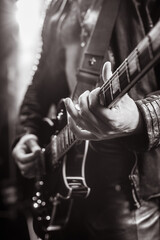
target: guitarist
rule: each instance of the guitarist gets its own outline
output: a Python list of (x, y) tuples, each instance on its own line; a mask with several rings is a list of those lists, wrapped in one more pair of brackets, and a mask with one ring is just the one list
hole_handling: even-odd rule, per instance
[[(98, 97), (99, 87), (92, 91), (85, 91), (78, 99), (79, 108), (75, 107), (71, 99), (67, 98), (65, 102), (69, 115), (69, 123), (72, 130), (79, 139), (90, 139), (85, 171), (87, 183), (91, 189), (89, 198), (74, 203), (68, 226), (63, 233), (64, 239), (131, 240), (160, 240), (160, 207), (159, 202), (160, 190), (160, 84), (159, 65), (153, 68), (123, 97), (111, 108), (106, 108), (99, 104)], [(26, 93), (20, 111), (17, 137), (13, 151), (14, 158), (23, 176), (30, 178), (35, 176), (35, 161), (41, 153), (38, 141), (42, 118), (46, 117), (50, 107), (57, 104), (61, 98), (69, 97), (76, 85), (76, 74), (79, 63), (98, 17), (101, 6), (104, 2), (99, 0), (77, 0), (73, 1), (67, 1), (67, 5), (61, 13), (58, 19), (58, 25), (55, 19), (60, 11), (58, 5), (66, 1), (52, 1), (47, 13), (42, 35), (43, 39), (42, 55), (37, 70), (34, 75), (33, 80)], [(113, 72), (123, 61), (158, 20), (160, 15), (160, 0), (120, 0), (115, 21), (111, 34), (111, 39), (107, 51), (106, 63), (103, 67), (102, 75), (103, 81), (107, 81), (112, 74), (111, 67)], [(97, 44), (102, 44), (107, 39), (98, 39)]]

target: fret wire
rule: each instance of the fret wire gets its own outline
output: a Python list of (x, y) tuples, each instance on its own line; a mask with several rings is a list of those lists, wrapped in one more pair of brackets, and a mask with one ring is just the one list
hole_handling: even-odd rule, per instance
[(73, 132), (73, 141), (77, 140), (76, 139), (76, 137)]
[(69, 127), (70, 139), (70, 143), (71, 145), (73, 140), (72, 139), (72, 132), (70, 128)]
[(135, 48), (136, 54), (136, 58), (137, 68), (139, 72), (141, 72), (141, 68), (139, 58), (139, 51), (137, 47)]
[(60, 135), (57, 135), (57, 147), (58, 155), (60, 151), (61, 153), (61, 149), (62, 147), (61, 146)]
[(62, 131), (59, 135), (59, 139), (61, 150), (62, 152), (63, 150), (63, 142)]
[(69, 130), (69, 128), (70, 130), (69, 125), (67, 125), (67, 130), (68, 142), (70, 146), (70, 135)]
[[(60, 134), (56, 135), (55, 136), (53, 144), (52, 141), (46, 146), (46, 150), (47, 152), (52, 154), (54, 150), (53, 145), (54, 143), (54, 147), (55, 147), (57, 151), (56, 152), (56, 158), (57, 160), (63, 156), (63, 155), (66, 151), (68, 149), (73, 145), (76, 140), (76, 137), (70, 129), (68, 124), (58, 133)], [(67, 145), (64, 144), (66, 143), (67, 141)], [(66, 140), (66, 142), (64, 141)]]
[(122, 88), (121, 90), (120, 82), (120, 78), (119, 69), (117, 69), (117, 76), (119, 83), (119, 90), (121, 93)]
[[(141, 72), (141, 68), (139, 58), (139, 54), (143, 53), (143, 51), (147, 49), (146, 48), (145, 42), (147, 39), (146, 37), (143, 42), (140, 42), (136, 49), (133, 51), (131, 53), (128, 57), (129, 58), (127, 58), (130, 63), (134, 60), (135, 56), (137, 60), (136, 62), (137, 64), (137, 68), (139, 72)], [(110, 87), (111, 82), (113, 81), (116, 74), (116, 71), (115, 71), (109, 81), (102, 86), (100, 92), (100, 93), (103, 92), (103, 93), (109, 89)], [(123, 74), (126, 70), (124, 67), (124, 65), (125, 61), (119, 66), (118, 71), (119, 69), (119, 75)], [(149, 36), (148, 38), (150, 42), (150, 46), (149, 44), (150, 48), (152, 57), (151, 61), (152, 60), (154, 56), (153, 57), (152, 42)]]
[(73, 143), (76, 139), (76, 137), (72, 131), (73, 137)]
[[(105, 99), (105, 88), (102, 89), (103, 98)], [(107, 89), (108, 91), (109, 86)]]
[(72, 144), (72, 133), (69, 127), (69, 132), (70, 140), (70, 144)]
[(71, 145), (71, 132), (69, 127), (68, 126), (68, 130), (69, 136), (68, 134), (69, 137), (69, 141)]
[(69, 143), (68, 142), (68, 128), (66, 126), (64, 130), (65, 134), (65, 139), (67, 147), (68, 147)]
[(66, 133), (66, 128), (63, 128), (63, 132), (64, 140), (64, 149), (66, 149), (67, 145), (67, 140), (66, 136), (67, 132)]
[[(133, 50), (130, 54), (127, 59), (128, 59), (129, 63), (130, 62), (136, 57), (137, 57), (137, 65), (139, 72), (141, 71), (139, 59), (139, 54), (142, 50), (146, 48), (145, 43), (144, 45), (144, 41), (143, 41), (139, 43), (136, 49)], [(106, 92), (107, 89), (108, 91), (108, 89), (110, 86), (110, 84), (115, 76), (115, 71), (109, 81), (104, 84), (101, 88), (103, 90), (100, 90), (104, 92), (104, 88)], [(125, 73), (123, 72), (127, 69), (124, 69), (124, 67), (125, 61), (118, 67), (120, 74), (123, 73)], [(150, 47), (152, 46), (150, 42)], [(146, 40), (145, 38), (144, 40)], [(150, 40), (151, 42), (151, 39)]]
[[(109, 81), (104, 84), (101, 88), (101, 90), (102, 92), (107, 91), (110, 87), (110, 82), (112, 82), (116, 74), (116, 71), (118, 70), (119, 72), (119, 76), (124, 73), (126, 72), (125, 61), (117, 68), (118, 69), (114, 72), (113, 74)], [(130, 55), (129, 55), (127, 59), (129, 59), (129, 62), (132, 62), (135, 58), (136, 54), (135, 51), (132, 51)]]
[(121, 93), (121, 89), (119, 79), (119, 72), (118, 68), (115, 72), (115, 77), (113, 78), (111, 86), (112, 88), (111, 87), (112, 93), (111, 92), (112, 95), (111, 96), (113, 101), (113, 97), (114, 95), (117, 91), (118, 89)]
[[(102, 92), (108, 90), (110, 88), (110, 84), (113, 80), (116, 74), (116, 71), (115, 71), (108, 82), (104, 83), (104, 84), (101, 88), (101, 90)], [(126, 72), (125, 61), (116, 69), (119, 71), (119, 76), (125, 72)], [(130, 60), (133, 60), (135, 57), (135, 52), (130, 52), (132, 53), (128, 56), (128, 60), (130, 57)]]
[(152, 43), (151, 39), (149, 35), (147, 35), (148, 43), (148, 48), (151, 61), (152, 60), (154, 56), (153, 54)]
[(64, 140), (64, 148), (65, 150), (67, 146), (66, 137), (66, 133), (65, 128), (63, 128), (63, 132)]
[[(127, 59), (128, 59), (128, 62), (132, 62), (130, 61), (134, 60), (135, 57), (137, 57), (137, 53), (138, 53), (138, 57), (139, 57), (139, 53), (144, 49), (146, 48), (145, 43), (144, 45), (144, 41), (142, 42), (140, 42), (137, 47), (137, 50), (135, 49), (131, 52)], [(115, 71), (109, 81), (104, 84), (101, 88), (105, 88), (105, 89), (107, 88), (108, 89), (110, 84), (115, 76), (115, 72), (116, 73)], [(124, 68), (125, 62), (124, 60), (123, 62), (118, 68), (119, 72), (123, 74), (124, 73), (126, 69)], [(140, 64), (138, 61), (139, 65), (138, 63), (139, 67), (139, 71), (140, 69)]]
[(65, 149), (65, 144), (64, 139), (65, 141), (64, 136), (64, 131), (62, 128), (61, 135), (62, 149), (63, 152), (63, 149)]
[[(53, 149), (54, 153), (54, 156), (58, 154), (58, 142), (57, 135), (55, 135), (53, 139), (54, 143), (55, 144)], [(57, 153), (56, 151), (57, 149)]]
[(68, 132), (68, 141), (69, 139), (68, 145), (71, 145), (76, 139), (76, 138), (72, 131), (70, 130), (69, 125), (67, 126)]
[(110, 88), (111, 81), (112, 83), (114, 79), (116, 76), (118, 70), (119, 76), (125, 72), (126, 72), (126, 67), (124, 65), (125, 64), (123, 61), (123, 65), (120, 66), (122, 68), (118, 68), (114, 73), (108, 82), (105, 83), (104, 86), (101, 87), (102, 90), (100, 91), (104, 91), (104, 92)]
[(61, 153), (61, 146), (60, 135), (57, 135), (57, 139), (56, 137), (57, 143), (57, 153), (59, 154), (60, 151)]
[[(57, 153), (58, 153), (58, 140), (56, 134), (53, 138), (53, 143), (51, 143), (55, 145), (53, 147), (51, 146), (53, 151), (56, 151), (53, 149), (56, 148), (57, 149)], [(55, 146), (56, 146), (57, 147), (55, 147)]]
[(74, 140), (74, 136), (72, 131), (70, 129), (71, 135), (71, 139), (73, 143)]
[[(110, 86), (109, 86), (111, 97), (112, 101), (113, 99), (113, 94), (112, 89), (112, 85), (111, 85), (113, 81), (111, 83), (110, 81)], [(105, 96), (105, 91), (104, 93), (104, 98)]]
[(127, 79), (128, 83), (130, 83), (130, 79), (129, 68), (128, 59), (126, 57), (125, 62), (125, 66)]
[[(113, 74), (109, 81), (105, 84), (103, 84), (105, 85), (101, 87), (101, 91), (103, 92), (104, 95), (105, 91), (107, 91), (110, 87), (111, 83), (112, 83), (115, 76), (115, 72), (114, 75)], [(126, 71), (126, 68), (123, 67), (121, 70), (120, 72), (119, 70), (119, 75), (120, 75)], [(123, 69), (123, 70), (122, 71), (122, 69)]]
[(67, 127), (68, 134), (68, 138), (69, 146), (71, 144), (70, 135), (70, 129), (68, 125)]

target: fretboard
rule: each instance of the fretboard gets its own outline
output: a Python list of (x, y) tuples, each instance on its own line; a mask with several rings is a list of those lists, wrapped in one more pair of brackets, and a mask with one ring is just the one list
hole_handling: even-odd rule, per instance
[(160, 58), (160, 20), (155, 26), (149, 33), (137, 46), (118, 68), (113, 74), (111, 78), (105, 83), (101, 87), (99, 95), (100, 103), (105, 106), (110, 108), (111, 107), (126, 93), (128, 92), (131, 87), (133, 87), (137, 81), (141, 79), (144, 74), (152, 67), (157, 63)]
[(51, 152), (52, 156), (52, 163), (53, 165), (58, 163), (59, 159), (61, 159), (62, 156), (69, 151), (70, 148), (78, 141), (73, 133), (70, 129), (69, 125), (68, 124), (57, 134), (59, 135), (54, 135), (51, 137), (51, 141), (48, 147)]

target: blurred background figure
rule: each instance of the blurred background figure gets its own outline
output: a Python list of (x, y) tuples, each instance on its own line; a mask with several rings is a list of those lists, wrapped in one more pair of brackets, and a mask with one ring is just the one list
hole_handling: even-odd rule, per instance
[(0, 78), (0, 239), (7, 240), (11, 237), (16, 240), (21, 239), (26, 240), (35, 238), (30, 227), (30, 219), (28, 211), (28, 206), (30, 206), (28, 192), (28, 188), (27, 184), (24, 193), (23, 190), (26, 183), (23, 177), (19, 176), (14, 162), (11, 157), (10, 151), (14, 135), (15, 130), (14, 128), (17, 114), (21, 100), (28, 85), (36, 69), (36, 65), (40, 57), (41, 47), (41, 43), (40, 34), (46, 9), (49, 3), (48, 0), (1, 0), (0, 3)]
[[(1, 164), (0, 173), (1, 179), (9, 177), (10, 172), (10, 168), (8, 168), (9, 164), (9, 154), (8, 150), (9, 142), (9, 119), (11, 115), (9, 115), (9, 111), (11, 108), (12, 99), (11, 98), (11, 92), (9, 92), (9, 87), (10, 83), (14, 78), (17, 69), (15, 65), (17, 61), (18, 45), (18, 33), (19, 29), (15, 18), (16, 6), (16, 1), (7, 0), (2, 0), (0, 3), (0, 33), (1, 37), (0, 42), (0, 117), (0, 156), (0, 166)], [(12, 89), (13, 93), (16, 89)]]

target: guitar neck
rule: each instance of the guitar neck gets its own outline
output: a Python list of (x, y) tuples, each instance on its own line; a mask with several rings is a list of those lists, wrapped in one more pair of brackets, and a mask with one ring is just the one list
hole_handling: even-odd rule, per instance
[(128, 92), (130, 88), (138, 82), (147, 71), (157, 63), (160, 58), (160, 20), (155, 26), (149, 33), (138, 45), (124, 61), (113, 74), (111, 78), (105, 83), (104, 83), (100, 89), (99, 98), (100, 104), (109, 108), (111, 108), (124, 94)]
[[(132, 86), (153, 66), (156, 64), (160, 57), (160, 43), (159, 39), (160, 35), (160, 20), (155, 27), (151, 31), (138, 45), (118, 68), (113, 74), (111, 78), (105, 83), (104, 83), (100, 89), (99, 96), (100, 104), (110, 108), (126, 93), (127, 93)], [(77, 140), (75, 136), (67, 124), (59, 133), (58, 135), (54, 135), (51, 140), (52, 162), (56, 164), (61, 157), (75, 144)]]
[(51, 151), (52, 157), (52, 165), (57, 164), (63, 155), (67, 153), (72, 146), (78, 141), (73, 133), (70, 129), (68, 124), (57, 134), (59, 135), (54, 135), (51, 137), (51, 141), (47, 148), (50, 153)]

